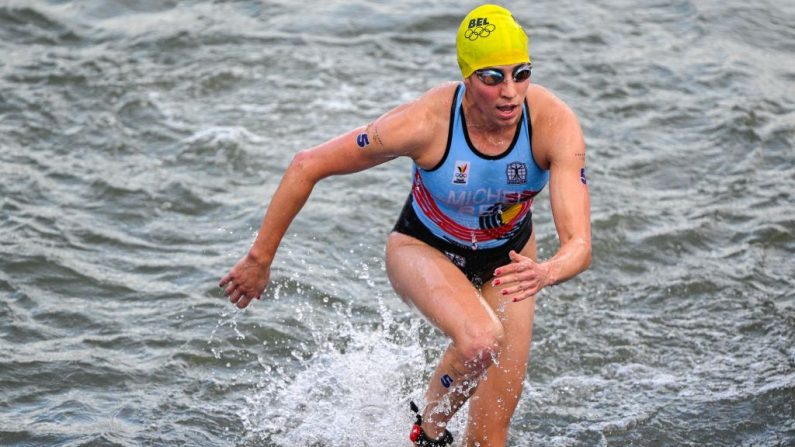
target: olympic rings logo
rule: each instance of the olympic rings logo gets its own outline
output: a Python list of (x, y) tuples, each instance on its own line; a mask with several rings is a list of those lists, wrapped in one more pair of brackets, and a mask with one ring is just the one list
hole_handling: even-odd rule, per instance
[(478, 26), (472, 29), (468, 29), (465, 33), (464, 37), (471, 41), (474, 41), (481, 37), (485, 38), (489, 37), (492, 32), (496, 30), (496, 26), (492, 24), (488, 24), (483, 26)]

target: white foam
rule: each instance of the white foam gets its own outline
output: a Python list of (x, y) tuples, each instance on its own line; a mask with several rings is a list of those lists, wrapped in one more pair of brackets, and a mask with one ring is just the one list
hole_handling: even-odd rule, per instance
[(238, 126), (215, 126), (200, 130), (184, 140), (183, 143), (191, 144), (192, 143), (208, 143), (212, 145), (216, 145), (224, 143), (240, 143), (244, 142), (257, 143), (261, 143), (267, 141), (263, 138), (253, 133), (244, 127)]
[(339, 338), (349, 338), (350, 342), (343, 346), (325, 342), (304, 364), (295, 377), (281, 372), (264, 371), (255, 391), (239, 414), (248, 432), (247, 438), (285, 446), (302, 445), (346, 446), (367, 445), (400, 445), (406, 441), (413, 420), (408, 405), (409, 400), (417, 401), (425, 388), (426, 363), (419, 337), (407, 335), (417, 333), (419, 322), (397, 325), (387, 323), (393, 318), (382, 306), (382, 322), (388, 322), (374, 330), (372, 326), (331, 328)]

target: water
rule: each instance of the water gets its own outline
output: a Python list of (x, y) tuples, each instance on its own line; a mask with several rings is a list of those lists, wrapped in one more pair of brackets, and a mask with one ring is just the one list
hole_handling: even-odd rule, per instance
[[(295, 152), (370, 120), (438, 83), (458, 76), (453, 49), (454, 29), (473, 2), (396, 2), (128, 1), (8, 0), (0, 2), (0, 401), (0, 444), (17, 446), (194, 445), (267, 446), (345, 446), (404, 445), (411, 419), (407, 401), (418, 398), (445, 341), (393, 295), (384, 271), (383, 242), (410, 188), (409, 162), (401, 159), (364, 173), (323, 181), (287, 235), (274, 266), (273, 284), (264, 299), (241, 313), (222, 299), (216, 282), (249, 245), (281, 173)], [(788, 1), (506, 2), (530, 33), (535, 81), (557, 92), (579, 115), (586, 134), (593, 213), (594, 265), (570, 283), (544, 291), (539, 298), (531, 363), (508, 443), (513, 446), (795, 446), (795, 207), (795, 4)], [(545, 193), (535, 207), (541, 257), (553, 255), (557, 242)], [(463, 420), (457, 417), (451, 431), (461, 433)]]

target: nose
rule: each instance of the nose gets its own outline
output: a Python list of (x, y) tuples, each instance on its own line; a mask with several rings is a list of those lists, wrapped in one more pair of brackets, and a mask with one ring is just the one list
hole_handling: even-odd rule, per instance
[(517, 84), (511, 77), (507, 77), (501, 84), (500, 93), (501, 97), (508, 99), (514, 98), (517, 94)]

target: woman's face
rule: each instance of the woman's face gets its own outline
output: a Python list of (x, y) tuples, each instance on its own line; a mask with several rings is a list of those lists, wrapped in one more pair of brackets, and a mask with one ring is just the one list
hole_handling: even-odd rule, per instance
[[(489, 67), (475, 72), (464, 81), (471, 101), (470, 107), (475, 109), (479, 115), (477, 119), (485, 125), (496, 126), (515, 126), (518, 122), (522, 115), (522, 106), (526, 96), (529, 83), (529, 67), (525, 62), (520, 64)], [(499, 76), (489, 76), (489, 70), (495, 70), (502, 73), (502, 81), (493, 85), (487, 85), (499, 79)], [(523, 72), (526, 67), (528, 72)], [(515, 75), (519, 80), (514, 80)]]

